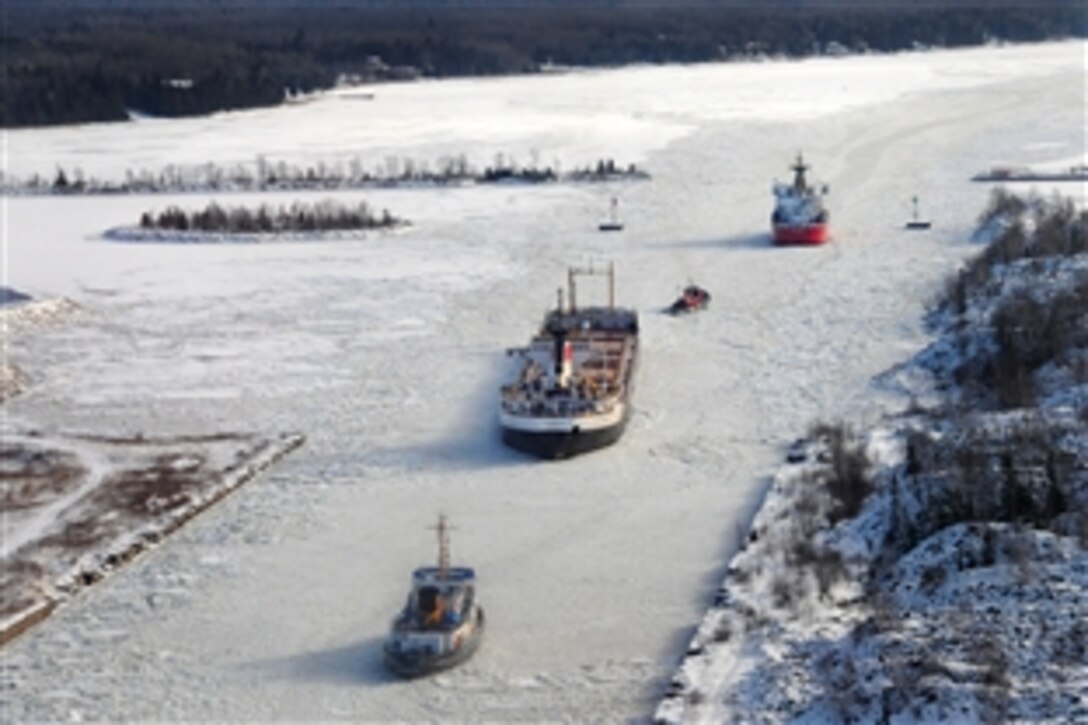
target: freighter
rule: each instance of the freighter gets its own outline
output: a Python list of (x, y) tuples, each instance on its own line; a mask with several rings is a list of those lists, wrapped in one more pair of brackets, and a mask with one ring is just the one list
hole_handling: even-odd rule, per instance
[[(610, 264), (606, 270), (572, 268), (568, 272), (568, 304), (564, 307), (563, 290), (559, 290), (557, 308), (547, 314), (539, 331), (527, 347), (509, 350), (508, 354), (514, 359), (513, 380), (501, 388), (500, 420), (504, 442), (513, 448), (547, 459), (564, 458), (606, 446), (619, 439), (626, 427), (631, 411), (630, 403), (638, 352), (638, 316), (634, 310), (615, 307), (615, 267)], [(578, 308), (576, 294), (575, 277), (587, 275), (608, 276), (608, 305)]]
[(828, 185), (823, 185), (818, 189), (807, 184), (805, 174), (809, 167), (804, 162), (800, 153), (791, 169), (795, 172), (792, 184), (775, 183), (773, 189), (775, 200), (775, 206), (772, 216), (773, 239), (776, 244), (818, 245), (827, 241), (829, 215), (824, 203), (824, 198), (828, 192)]

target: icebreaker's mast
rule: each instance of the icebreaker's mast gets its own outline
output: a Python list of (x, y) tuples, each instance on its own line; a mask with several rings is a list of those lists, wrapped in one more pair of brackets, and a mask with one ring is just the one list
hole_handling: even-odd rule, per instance
[(795, 163), (791, 167), (795, 174), (793, 187), (796, 191), (800, 192), (804, 191), (807, 187), (805, 176), (808, 167), (804, 162), (802, 153), (798, 152)]

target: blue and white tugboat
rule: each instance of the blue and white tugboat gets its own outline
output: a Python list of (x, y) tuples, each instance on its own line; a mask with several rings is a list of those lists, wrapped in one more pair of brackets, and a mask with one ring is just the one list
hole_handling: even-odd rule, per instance
[(437, 528), (439, 547), (438, 566), (416, 568), (412, 576), (412, 589), (404, 608), (394, 620), (384, 647), (384, 662), (390, 670), (403, 677), (418, 677), (449, 668), (464, 662), (478, 649), (484, 632), (484, 612), (475, 600), (475, 571), (471, 568), (450, 566), (448, 530), (446, 516), (440, 516)]
[[(634, 310), (616, 307), (614, 301), (614, 268), (610, 264), (606, 271), (592, 268), (570, 269), (568, 273), (568, 306), (564, 307), (563, 292), (559, 291), (557, 308), (547, 314), (539, 331), (527, 347), (509, 350), (516, 363), (509, 382), (501, 388), (500, 421), (503, 441), (511, 447), (547, 459), (564, 458), (612, 444), (623, 434), (631, 413), (631, 397), (638, 354), (639, 318)], [(608, 276), (609, 301), (607, 306), (578, 307), (575, 294), (575, 278), (580, 275)]]

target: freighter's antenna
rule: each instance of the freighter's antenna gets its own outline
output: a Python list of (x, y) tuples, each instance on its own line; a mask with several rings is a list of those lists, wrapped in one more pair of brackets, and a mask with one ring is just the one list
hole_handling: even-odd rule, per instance
[(450, 552), (448, 531), (450, 527), (447, 526), (447, 518), (444, 514), (440, 514), (437, 526), (433, 527), (437, 532), (439, 547), (439, 556), (438, 560), (439, 574), (439, 578), (443, 580), (447, 579), (450, 567)]
[(576, 311), (576, 299), (575, 276), (576, 273), (574, 268), (568, 268), (568, 278), (569, 298), (570, 312), (572, 313)]
[(606, 269), (597, 268), (591, 260), (587, 267), (568, 267), (568, 274), (569, 298), (570, 312), (576, 312), (576, 303), (575, 280), (578, 275), (593, 276), (608, 276), (608, 303), (611, 308), (615, 308), (615, 285), (614, 262), (609, 262)]
[(615, 285), (614, 266), (614, 262), (610, 261), (609, 264), (609, 305), (610, 309), (614, 309), (615, 305), (614, 298), (615, 300)]

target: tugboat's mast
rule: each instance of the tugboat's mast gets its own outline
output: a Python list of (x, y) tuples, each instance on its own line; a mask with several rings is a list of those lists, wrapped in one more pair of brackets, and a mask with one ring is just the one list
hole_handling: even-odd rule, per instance
[(447, 580), (450, 567), (449, 538), (448, 533), (447, 518), (444, 514), (440, 514), (437, 526), (433, 527), (437, 532), (439, 547), (439, 556), (438, 560), (439, 574), (440, 580)]

